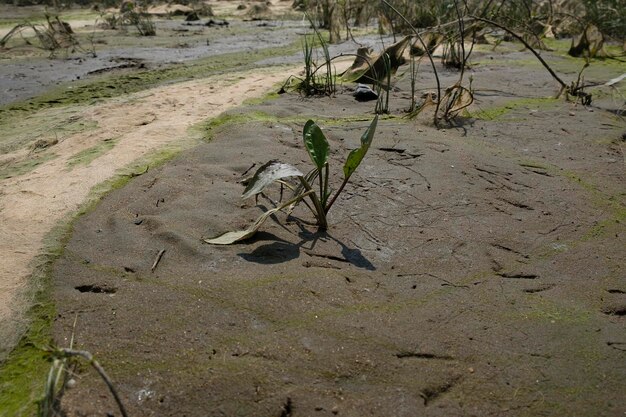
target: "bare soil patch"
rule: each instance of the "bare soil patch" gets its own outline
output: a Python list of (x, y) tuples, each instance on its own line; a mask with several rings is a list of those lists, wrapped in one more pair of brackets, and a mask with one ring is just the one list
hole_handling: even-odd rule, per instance
[[(308, 224), (304, 210), (268, 223), (253, 241), (227, 247), (206, 246), (200, 239), (249, 224), (270, 202), (241, 202), (242, 180), (252, 167), (275, 157), (305, 169), (309, 161), (302, 144), (301, 129), (308, 117), (317, 120), (331, 141), (334, 175), (340, 176), (339, 163), (372, 119), (372, 103), (356, 103), (347, 89), (333, 98), (304, 99), (291, 94), (231, 112), (232, 121), (208, 130), (211, 141), (190, 149), (164, 167), (147, 172), (105, 198), (96, 209), (76, 222), (74, 234), (53, 271), (58, 315), (53, 328), (58, 345), (67, 345), (77, 316), (76, 345), (95, 354), (113, 377), (132, 416), (283, 415), (454, 416), (621, 415), (626, 408), (624, 348), (626, 341), (624, 267), (626, 206), (623, 134), (626, 128), (610, 95), (588, 108), (549, 98), (555, 87), (549, 75), (527, 64), (518, 51), (481, 54), (486, 63), (473, 69), (477, 103), (473, 111), (484, 118), (468, 118), (458, 127), (438, 131), (425, 123), (397, 118), (381, 119), (373, 147), (329, 218), (330, 230), (322, 234)], [(87, 369), (81, 369), (63, 404), (68, 416), (115, 414), (115, 406), (101, 381)], [(410, 100), (406, 78), (391, 92), (392, 114), (400, 114)], [(432, 74), (423, 69), (419, 85), (432, 85)], [(608, 71), (597, 74), (597, 82), (619, 76)], [(457, 76), (446, 72), (443, 85)]]

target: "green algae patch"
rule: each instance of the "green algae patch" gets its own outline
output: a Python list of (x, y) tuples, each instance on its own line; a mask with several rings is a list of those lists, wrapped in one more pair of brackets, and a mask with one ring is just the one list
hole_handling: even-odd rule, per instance
[(538, 98), (527, 98), (514, 100), (507, 102), (504, 106), (490, 108), (471, 113), (471, 115), (474, 119), (493, 121), (501, 118), (509, 113), (525, 107), (542, 108), (549, 108), (554, 103), (558, 102), (558, 99), (551, 97), (542, 97)]
[(576, 173), (572, 171), (564, 170), (561, 174), (571, 181), (577, 184), (591, 195), (591, 202), (598, 207), (608, 209), (611, 213), (609, 218), (600, 222), (589, 231), (582, 240), (588, 239), (593, 236), (600, 236), (599, 230), (613, 229), (613, 227), (608, 227), (614, 224), (618, 225), (626, 221), (626, 206), (619, 200), (623, 200), (623, 194), (619, 194), (614, 196), (608, 196), (598, 189), (598, 187), (584, 179)]
[[(244, 100), (243, 105), (256, 105), (261, 104), (268, 101), (278, 99), (281, 95), (276, 92), (272, 91), (260, 97), (250, 98)], [(271, 90), (277, 90), (280, 88), (274, 88)], [(278, 87), (278, 84), (277, 86), (274, 87)]]
[(55, 309), (49, 298), (48, 292), (46, 288), (39, 297), (39, 304), (30, 311), (30, 317), (33, 321), (28, 332), (1, 367), (0, 380), (0, 416), (35, 415), (37, 408), (37, 401), (43, 397), (45, 378), (49, 365), (46, 354), (43, 349), (51, 344), (51, 334), (50, 329)]
[[(242, 125), (255, 122), (266, 122), (287, 124), (288, 123), (304, 124), (308, 119), (314, 117), (318, 122), (323, 123), (327, 126), (340, 126), (346, 123), (359, 122), (371, 122), (373, 116), (369, 115), (359, 115), (335, 118), (322, 117), (306, 114), (288, 117), (279, 117), (260, 111), (246, 111), (248, 112), (225, 113), (195, 125), (192, 129), (202, 135), (205, 142), (209, 142), (213, 139), (215, 135), (227, 126)], [(382, 120), (394, 120), (400, 122), (408, 122), (408, 120), (397, 116), (389, 115), (379, 119)]]
[[(73, 221), (67, 219), (60, 222), (44, 239), (44, 252), (37, 257), (30, 283), (22, 296), (32, 301), (33, 305), (26, 314), (28, 325), (17, 346), (9, 354), (0, 365), (0, 417), (27, 415), (36, 415), (38, 401), (43, 398), (46, 375), (50, 366), (49, 358), (44, 349), (48, 348), (52, 343), (51, 327), (56, 314), (55, 307), (51, 297), (52, 284), (51, 279), (51, 270), (54, 263), (63, 253), (63, 249), (71, 234)], [(18, 333), (24, 329), (17, 329)]]
[(0, 153), (8, 153), (26, 147), (38, 140), (50, 141), (59, 140), (66, 136), (95, 129), (99, 125), (94, 121), (85, 119), (78, 114), (81, 110), (77, 107), (67, 107), (56, 109), (50, 109), (33, 114), (17, 114), (11, 115), (0, 110)]
[(110, 150), (114, 148), (119, 139), (109, 138), (104, 140), (99, 144), (81, 151), (72, 156), (67, 162), (67, 166), (68, 170), (72, 170), (75, 166), (84, 166), (88, 165), (93, 161), (99, 157), (105, 154)]
[(255, 68), (257, 62), (270, 57), (282, 56), (298, 51), (299, 43), (295, 43), (284, 47), (269, 48), (241, 53), (231, 53), (209, 57), (199, 60), (151, 70), (138, 71), (126, 74), (111, 74), (101, 76), (94, 80), (77, 82), (49, 92), (33, 99), (8, 105), (0, 108), (0, 129), (10, 119), (23, 117), (43, 109), (81, 104), (91, 104), (99, 100), (111, 98), (142, 91), (165, 83), (183, 81), (201, 78), (212, 75), (228, 73), (234, 69), (241, 71)]
[(223, 113), (216, 117), (197, 124), (193, 128), (193, 130), (201, 134), (205, 142), (210, 142), (218, 132), (220, 132), (225, 126), (234, 125), (239, 125), (254, 122), (276, 122), (277, 118), (268, 114), (263, 112), (255, 111), (256, 112), (238, 113)]
[(307, 116), (287, 117), (279, 118), (276, 116), (260, 111), (246, 111), (248, 112), (224, 113), (214, 118), (209, 119), (194, 126), (192, 129), (201, 134), (205, 142), (210, 142), (218, 132), (228, 126), (243, 125), (249, 123), (258, 122), (262, 123), (266, 122), (273, 123), (282, 122), (280, 123), (300, 122), (304, 123), (307, 119)]
[(571, 46), (571, 42), (572, 42), (570, 38), (559, 39), (553, 38), (542, 38), (543, 43), (548, 47), (548, 49), (556, 53), (561, 54), (567, 54)]
[(531, 310), (511, 313), (511, 318), (517, 318), (528, 319), (553, 323), (557, 323), (573, 325), (587, 324), (591, 322), (593, 314), (591, 311), (580, 308), (565, 307), (545, 298), (529, 298), (533, 301)]
[(23, 160), (5, 165), (6, 166), (0, 166), (0, 180), (21, 176), (30, 172), (46, 162), (54, 159), (58, 156), (53, 153), (45, 153), (41, 154), (37, 154), (30, 156)]
[(43, 398), (45, 381), (45, 376), (50, 365), (44, 348), (50, 345), (52, 340), (50, 329), (55, 313), (54, 307), (49, 297), (47, 288), (42, 295), (38, 305), (31, 310), (30, 317), (34, 320), (31, 324), (28, 332), (1, 367), (0, 378), (0, 416), (35, 415), (38, 401)]
[(581, 242), (603, 237), (617, 230), (622, 230), (624, 227), (624, 223), (626, 223), (626, 208), (622, 207), (621, 210), (617, 211), (613, 216), (607, 219), (600, 221), (592, 227), (585, 233), (581, 239)]

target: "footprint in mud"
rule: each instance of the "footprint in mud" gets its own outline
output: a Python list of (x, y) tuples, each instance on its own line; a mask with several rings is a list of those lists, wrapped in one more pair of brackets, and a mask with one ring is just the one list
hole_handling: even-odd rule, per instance
[(610, 316), (617, 316), (621, 317), (626, 316), (626, 302), (621, 302), (623, 303), (608, 304), (603, 307), (602, 310), (603, 313)]
[(622, 317), (626, 316), (626, 291), (619, 289), (612, 288), (614, 289), (607, 289), (606, 292), (610, 294), (606, 297), (603, 297), (603, 306), (601, 310), (604, 314), (611, 316), (615, 316)]
[(82, 293), (87, 293), (109, 294), (113, 294), (117, 292), (117, 288), (109, 286), (105, 284), (104, 285), (94, 284), (88, 284), (84, 285), (80, 285), (75, 287), (75, 289)]

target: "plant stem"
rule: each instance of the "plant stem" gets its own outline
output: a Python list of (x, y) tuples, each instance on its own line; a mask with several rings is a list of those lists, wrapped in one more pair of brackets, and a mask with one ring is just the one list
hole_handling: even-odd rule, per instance
[(326, 230), (328, 225), (327, 224), (326, 213), (320, 201), (315, 193), (312, 189), (311, 185), (301, 176), (298, 177), (302, 184), (312, 201), (316, 209), (317, 213), (317, 219), (318, 227), (323, 230)]
[(324, 207), (327, 201), (328, 194), (329, 174), (329, 167), (328, 163), (326, 164), (325, 175), (324, 188), (324, 192), (321, 198), (322, 198), (322, 207)]
[(391, 79), (391, 61), (389, 56), (386, 52), (385, 55), (385, 60), (387, 76), (387, 85), (385, 97), (385, 106), (384, 111), (385, 113), (389, 113), (389, 98), (391, 86), (390, 87)]
[[(320, 172), (319, 175), (319, 191), (320, 189), (319, 199), (321, 200), (321, 204), (323, 207), (324, 201), (324, 187), (325, 189), (324, 182), (324, 177), (322, 174), (322, 172)], [(322, 167), (322, 171), (324, 168), (325, 167)]]
[(331, 200), (328, 204), (324, 209), (325, 213), (329, 213), (328, 212), (336, 200), (339, 195), (347, 184), (350, 177), (346, 178), (345, 178), (341, 185)]
[(423, 40), (419, 33), (413, 25), (396, 9), (386, 0), (382, 0), (382, 2), (394, 11), (413, 31), (417, 37), (425, 51), (428, 57), (434, 72), (435, 77), (437, 86), (437, 96), (436, 107), (435, 111), (434, 122), (437, 127), (439, 126), (438, 121), (437, 115), (438, 115), (441, 97), (441, 85), (435, 63), (428, 47)]

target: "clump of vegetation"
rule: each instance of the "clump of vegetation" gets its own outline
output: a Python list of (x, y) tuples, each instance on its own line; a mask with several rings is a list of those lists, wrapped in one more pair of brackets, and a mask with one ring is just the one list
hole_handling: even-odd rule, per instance
[(64, 51), (65, 54), (72, 53), (76, 51), (84, 51), (77, 39), (71, 27), (68, 23), (61, 20), (59, 16), (55, 16), (45, 13), (46, 24), (35, 24), (28, 22), (21, 23), (15, 26), (5, 35), (0, 40), (0, 48), (6, 48), (10, 40), (19, 36), (26, 45), (45, 50), (50, 52), (50, 57), (54, 57), (60, 51)]
[[(295, 0), (293, 4), (294, 8), (305, 12), (307, 16), (311, 16), (310, 20), (313, 26), (329, 31), (329, 39), (330, 43), (336, 43), (342, 40), (341, 31), (345, 28), (349, 31), (348, 21), (350, 16), (347, 16), (348, 2), (344, 0)], [(362, 3), (367, 3), (367, 1), (362, 1)]]
[(141, 36), (156, 36), (156, 27), (150, 16), (146, 11), (145, 6), (141, 6), (131, 1), (124, 1), (120, 9), (120, 20), (122, 24), (134, 26)]
[[(313, 169), (305, 174), (292, 165), (272, 160), (261, 166), (247, 183), (242, 198), (259, 197), (273, 182), (281, 185), (281, 191), (285, 187), (291, 190), (291, 197), (285, 202), (281, 202), (275, 207), (262, 214), (251, 226), (244, 230), (224, 233), (216, 237), (203, 240), (210, 244), (225, 245), (248, 239), (256, 233), (265, 220), (275, 213), (284, 210), (290, 214), (299, 203), (304, 202), (316, 218), (316, 224), (320, 230), (326, 230), (328, 226), (327, 214), (360, 164), (370, 147), (377, 127), (378, 116), (375, 117), (361, 139), (360, 147), (351, 151), (346, 158), (343, 169), (344, 178), (339, 188), (333, 193), (330, 187), (330, 175), (329, 160), (330, 146), (321, 129), (314, 121), (310, 120), (305, 124), (303, 134), (305, 147), (314, 165)], [(287, 180), (294, 177), (298, 180), (294, 183)]]
[(146, 4), (139, 4), (132, 1), (123, 1), (119, 9), (119, 13), (108, 13), (104, 12), (99, 15), (105, 28), (113, 30), (124, 29), (129, 26), (134, 26), (137, 30), (140, 36), (156, 36), (156, 26), (149, 15), (146, 10)]
[(623, 0), (582, 0), (585, 8), (585, 13), (583, 21), (587, 27), (590, 24), (595, 25), (601, 33), (617, 40), (626, 41), (626, 2)]
[[(302, 49), (304, 60), (304, 74), (302, 78), (298, 77), (291, 77), (283, 87), (283, 92), (286, 87), (292, 80), (291, 78), (296, 79), (295, 89), (305, 96), (325, 95), (330, 96), (334, 95), (336, 91), (336, 75), (333, 70), (332, 61), (328, 48), (328, 44), (312, 20), (309, 20), (314, 31), (313, 36), (309, 35), (304, 35), (302, 42)], [(320, 47), (323, 53), (323, 62), (320, 66), (315, 58), (316, 46)], [(320, 72), (321, 68), (325, 71)]]

